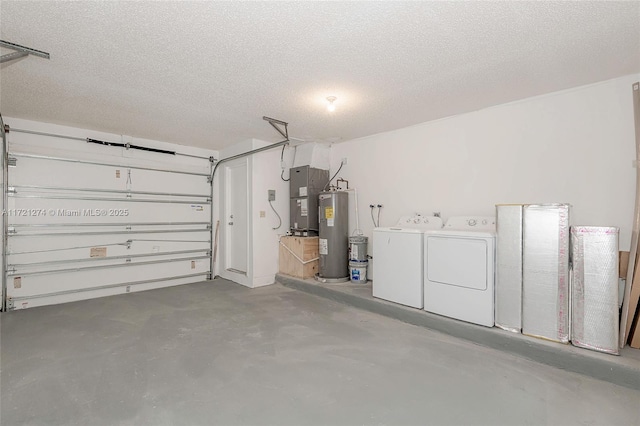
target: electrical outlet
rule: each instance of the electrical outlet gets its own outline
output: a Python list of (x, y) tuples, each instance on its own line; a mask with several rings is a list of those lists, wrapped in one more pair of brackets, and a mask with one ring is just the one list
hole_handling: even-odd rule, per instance
[(276, 191), (274, 190), (268, 190), (268, 201), (275, 201), (276, 197)]

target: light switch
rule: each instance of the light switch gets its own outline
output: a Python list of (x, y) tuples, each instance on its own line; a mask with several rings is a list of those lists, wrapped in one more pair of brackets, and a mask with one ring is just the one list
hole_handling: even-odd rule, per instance
[(260, 212), (260, 217), (263, 218), (267, 217), (266, 216), (266, 212), (264, 211), (260, 211), (259, 214)]

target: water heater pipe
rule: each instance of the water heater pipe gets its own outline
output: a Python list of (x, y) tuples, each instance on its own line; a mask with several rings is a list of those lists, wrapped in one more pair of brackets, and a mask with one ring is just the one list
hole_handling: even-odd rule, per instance
[(357, 192), (356, 188), (350, 188), (343, 191), (349, 192), (353, 192), (354, 194), (354, 198), (356, 227), (353, 232), (352, 235), (356, 235), (360, 236), (363, 235), (363, 231), (359, 228), (359, 222), (358, 201)]

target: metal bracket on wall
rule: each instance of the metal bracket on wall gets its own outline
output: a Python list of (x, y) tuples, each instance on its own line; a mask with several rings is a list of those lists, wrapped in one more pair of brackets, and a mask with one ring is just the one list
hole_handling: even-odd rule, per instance
[(0, 56), (0, 63), (4, 63), (10, 61), (23, 57), (30, 55), (32, 55), (47, 59), (51, 59), (49, 53), (42, 51), (37, 50), (5, 41), (0, 39), (0, 47), (2, 47), (14, 50), (14, 52)]
[[(271, 126), (282, 135), (285, 139), (289, 140), (288, 133), (288, 123), (283, 121), (268, 117), (264, 116), (263, 115), (263, 120), (268, 121)], [(280, 126), (284, 127), (284, 131), (281, 127)]]

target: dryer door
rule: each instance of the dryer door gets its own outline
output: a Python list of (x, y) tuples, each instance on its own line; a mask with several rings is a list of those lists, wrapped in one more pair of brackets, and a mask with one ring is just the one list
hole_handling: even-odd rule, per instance
[(447, 285), (479, 290), (487, 290), (487, 260), (489, 253), (489, 248), (486, 240), (477, 238), (457, 236), (427, 236), (426, 253), (427, 264), (426, 268), (427, 280)]

